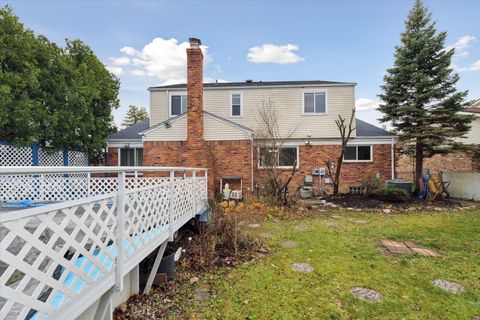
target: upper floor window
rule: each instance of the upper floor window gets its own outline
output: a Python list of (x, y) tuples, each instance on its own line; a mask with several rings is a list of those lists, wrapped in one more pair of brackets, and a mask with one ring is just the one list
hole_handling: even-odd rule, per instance
[(364, 161), (369, 162), (367, 161), (372, 161), (372, 146), (368, 145), (369, 146), (347, 146), (345, 152), (344, 157), (344, 161), (349, 162), (359, 162)]
[(187, 95), (185, 94), (173, 94), (175, 95), (171, 95), (170, 102), (170, 116), (176, 116), (185, 113), (187, 110)]
[(242, 97), (241, 93), (232, 93), (231, 96), (231, 116), (242, 116)]
[(326, 92), (305, 92), (303, 95), (303, 114), (327, 114), (327, 105)]

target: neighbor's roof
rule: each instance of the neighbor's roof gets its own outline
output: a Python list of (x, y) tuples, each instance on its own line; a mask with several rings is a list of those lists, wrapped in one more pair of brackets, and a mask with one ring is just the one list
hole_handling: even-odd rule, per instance
[(480, 115), (480, 99), (479, 99), (469, 107), (463, 110), (464, 112), (475, 113), (479, 113)]
[(371, 124), (361, 120), (357, 118), (356, 121), (356, 136), (359, 137), (380, 136), (393, 136), (391, 137), (397, 136), (393, 133), (388, 131)]
[[(357, 85), (353, 82), (321, 81), (323, 80), (305, 80), (303, 81), (258, 81), (246, 82), (248, 81), (240, 82), (228, 82), (208, 83), (204, 83), (204, 88), (225, 88), (248, 87), (258, 87), (281, 86), (301, 86), (324, 85)], [(149, 88), (149, 90), (157, 90), (178, 89), (187, 89), (187, 83), (183, 83), (181, 84), (176, 84), (161, 86), (154, 86)]]
[(143, 139), (139, 133), (149, 128), (150, 124), (150, 120), (148, 118), (144, 120), (143, 120), (132, 126), (126, 128), (110, 135), (109, 135), (107, 139), (110, 140), (135, 140), (135, 139), (139, 140)]

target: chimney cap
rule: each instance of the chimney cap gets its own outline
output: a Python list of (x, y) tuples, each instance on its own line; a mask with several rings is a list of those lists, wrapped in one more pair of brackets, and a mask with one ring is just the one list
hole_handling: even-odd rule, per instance
[(201, 44), (201, 40), (197, 38), (192, 38), (194, 37), (190, 38), (189, 37), (189, 42), (191, 46), (191, 48), (198, 48)]
[(244, 81), (247, 83), (251, 83), (254, 81), (252, 79), (248, 79)]

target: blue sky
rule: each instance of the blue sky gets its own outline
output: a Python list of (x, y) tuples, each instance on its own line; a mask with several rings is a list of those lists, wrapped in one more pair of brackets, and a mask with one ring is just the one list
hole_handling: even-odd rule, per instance
[[(246, 79), (263, 80), (327, 80), (357, 82), (356, 96), (359, 118), (375, 123), (380, 114), (374, 109), (385, 70), (392, 65), (395, 45), (399, 44), (399, 34), (404, 30), (404, 21), (414, 1), (192, 1), (158, 2), (154, 1), (8, 1), (1, 0), (0, 4), (9, 4), (27, 27), (62, 45), (65, 38), (79, 38), (92, 47), (97, 55), (121, 80), (121, 109), (114, 111), (115, 121), (120, 124), (129, 104), (148, 107), (148, 87), (183, 80), (185, 76), (185, 48), (188, 37), (199, 37), (206, 48), (207, 62), (205, 68), (205, 77), (211, 80), (242, 81)], [(456, 47), (458, 52), (453, 62), (461, 77), (457, 88), (470, 91), (469, 99), (480, 99), (480, 1), (425, 1), (437, 23), (438, 30), (448, 30), (447, 45)]]

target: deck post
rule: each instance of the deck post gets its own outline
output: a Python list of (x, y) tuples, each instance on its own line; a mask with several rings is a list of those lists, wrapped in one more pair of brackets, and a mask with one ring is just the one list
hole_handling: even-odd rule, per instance
[(174, 204), (175, 198), (174, 200), (175, 190), (175, 171), (171, 169), (170, 173), (170, 177), (169, 204), (169, 241), (173, 241), (174, 239)]
[(197, 184), (196, 175), (196, 171), (194, 170), (192, 174), (193, 184), (193, 197), (192, 197), (194, 202), (193, 206), (194, 210), (192, 217), (195, 217), (198, 212), (197, 203), (197, 199), (199, 192)]
[(113, 310), (111, 309), (113, 308), (112, 303), (112, 298), (113, 290), (111, 289), (104, 293), (101, 298), (96, 310), (93, 320), (99, 320), (112, 319)]
[(116, 260), (116, 277), (115, 275), (116, 289), (118, 291), (123, 291), (123, 258), (124, 236), (125, 218), (124, 216), (126, 196), (125, 191), (125, 181), (126, 175), (125, 171), (118, 172), (118, 182), (117, 205), (117, 217), (116, 240), (117, 251)]
[(167, 245), (167, 241), (164, 241), (159, 247), (155, 261), (151, 270), (143, 292), (144, 294), (148, 294), (150, 290), (160, 265), (161, 259), (162, 259)]

